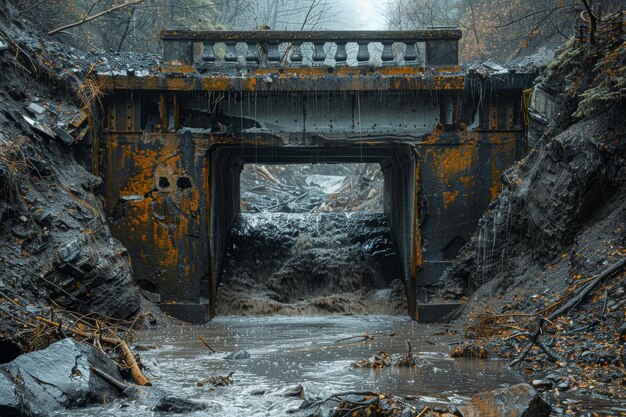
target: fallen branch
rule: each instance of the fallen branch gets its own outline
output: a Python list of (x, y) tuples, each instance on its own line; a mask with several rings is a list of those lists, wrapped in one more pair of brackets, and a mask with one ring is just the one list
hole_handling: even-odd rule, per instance
[[(309, 404), (303, 408), (308, 408), (317, 407), (322, 405), (329, 401), (334, 401), (339, 402), (346, 400), (342, 397), (351, 396), (372, 397), (376, 399), (377, 402), (381, 395), (384, 399), (386, 397), (385, 395), (377, 392), (367, 391), (361, 392), (346, 392), (334, 394), (323, 400)], [(354, 404), (365, 405), (371, 400), (369, 400), (365, 402), (351, 402)]]
[(102, 379), (127, 397), (133, 399), (138, 399), (147, 397), (147, 393), (144, 391), (136, 387), (126, 383), (122, 381), (118, 381), (117, 379), (103, 371), (99, 369), (94, 367), (90, 367), (91, 370)]
[(262, 211), (266, 211), (274, 209), (281, 206), (296, 202), (297, 201), (301, 199), (305, 196), (309, 194), (309, 191), (307, 191), (288, 201), (276, 204), (268, 207), (262, 208)]
[(514, 335), (507, 339), (508, 340), (520, 336), (529, 337), (530, 339), (528, 343), (519, 355), (512, 361), (508, 365), (512, 367), (516, 365), (522, 361), (527, 355), (535, 344), (547, 355), (549, 359), (555, 362), (562, 361), (562, 358), (550, 351), (548, 347), (542, 342), (538, 340), (539, 336), (543, 333), (543, 325), (546, 320), (545, 318), (540, 318), (536, 332), (532, 334), (525, 332), (521, 332)]
[(96, 14), (92, 16), (87, 16), (79, 21), (75, 22), (59, 27), (48, 32), (48, 35), (53, 35), (57, 33), (83, 24), (96, 19), (102, 16), (106, 15), (123, 8), (129, 6), (141, 3), (145, 0), (133, 0), (113, 7), (102, 12)]
[(202, 336), (199, 336), (200, 341), (213, 353), (217, 353), (216, 352), (206, 341)]
[(61, 323), (57, 323), (51, 320), (38, 316), (34, 317), (41, 322), (57, 328), (61, 332), (73, 333), (82, 337), (89, 339), (93, 339), (98, 338), (99, 341), (119, 349), (126, 364), (130, 369), (133, 379), (138, 385), (145, 386), (150, 386), (151, 384), (148, 379), (144, 376), (126, 342), (120, 338), (93, 335), (78, 329), (72, 328), (65, 326)]
[(362, 334), (364, 335), (353, 336), (336, 340), (332, 343), (337, 343), (354, 339), (363, 339), (359, 341), (362, 341), (372, 340), (374, 339), (374, 335), (371, 335), (367, 333)]
[(626, 268), (626, 258), (622, 258), (599, 274), (594, 278), (573, 297), (562, 306), (547, 317), (548, 320), (553, 320), (565, 313), (577, 305), (602, 281), (612, 275), (620, 272)]
[(429, 410), (430, 407), (429, 406), (425, 406), (422, 410), (416, 417), (421, 417), (425, 412)]

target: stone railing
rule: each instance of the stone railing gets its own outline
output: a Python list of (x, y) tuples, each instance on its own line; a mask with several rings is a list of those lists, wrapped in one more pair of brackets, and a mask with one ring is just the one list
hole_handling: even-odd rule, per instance
[(458, 64), (458, 42), (461, 37), (461, 30), (439, 28), (439, 29), (412, 31), (172, 31), (163, 31), (161, 37), (163, 44), (163, 59), (167, 64), (251, 67), (346, 66), (452, 66)]

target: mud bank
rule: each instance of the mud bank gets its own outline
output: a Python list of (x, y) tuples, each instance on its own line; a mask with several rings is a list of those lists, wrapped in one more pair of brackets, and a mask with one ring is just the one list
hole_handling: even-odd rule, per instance
[(219, 315), (316, 314), (406, 314), (406, 299), (399, 262), (384, 215), (364, 212), (345, 213), (288, 214), (284, 213), (241, 214), (232, 230), (221, 284), (218, 294), (217, 310)]

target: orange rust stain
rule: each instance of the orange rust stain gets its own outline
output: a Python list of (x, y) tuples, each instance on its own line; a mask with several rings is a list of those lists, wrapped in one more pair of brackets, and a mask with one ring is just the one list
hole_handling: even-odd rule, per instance
[(490, 160), (491, 160), (490, 168), (491, 184), (490, 189), (491, 199), (494, 200), (498, 197), (502, 189), (502, 183), (501, 176), (506, 169), (514, 163), (516, 143), (515, 136), (514, 134), (506, 133), (493, 133), (489, 135), (489, 142), (492, 144)]
[(454, 203), (456, 199), (459, 195), (459, 190), (457, 190), (453, 192), (449, 191), (445, 191), (443, 194), (443, 197), (444, 209), (447, 209), (449, 204), (450, 204)]
[[(129, 202), (130, 207), (126, 224), (118, 226), (127, 240), (140, 242), (140, 247), (144, 247), (146, 252), (153, 255), (146, 258), (158, 265), (162, 269), (171, 271), (180, 263), (181, 249), (185, 244), (189, 235), (196, 234), (192, 228), (199, 223), (200, 213), (201, 190), (196, 186), (184, 191), (174, 188), (172, 192), (155, 191), (155, 175), (157, 171), (170, 173), (174, 176), (179, 175), (190, 175), (182, 170), (181, 157), (178, 152), (180, 141), (177, 135), (159, 135), (154, 147), (140, 150), (141, 137), (130, 135), (124, 137), (124, 143), (117, 142), (112, 134), (107, 142), (109, 147), (109, 169), (121, 172), (131, 170), (126, 182), (119, 192), (120, 196), (129, 195), (148, 196), (142, 200)], [(185, 277), (194, 272), (194, 268), (184, 268)], [(195, 158), (200, 159), (204, 149), (199, 149)], [(162, 218), (153, 214), (161, 212)], [(117, 154), (117, 160), (112, 160)], [(134, 231), (129, 235), (128, 230)], [(113, 178), (119, 174), (112, 174)], [(118, 149), (117, 153), (112, 151)]]
[(400, 90), (419, 90), (426, 89), (443, 90), (464, 89), (466, 78), (452, 67), (448, 69), (437, 69), (436, 76), (427, 76), (423, 67), (403, 67), (395, 66), (370, 69), (354, 67), (341, 67), (329, 72), (327, 67), (310, 67), (277, 69), (273, 68), (263, 68), (250, 71), (245, 77), (232, 77), (225, 75), (201, 75), (191, 67), (175, 67), (175, 74), (166, 70), (162, 73), (138, 77), (129, 77), (125, 75), (113, 75), (101, 74), (97, 75), (97, 82), (102, 91), (138, 89), (152, 90), (189, 91), (199, 90), (210, 91), (228, 91), (235, 87), (240, 91), (256, 91), (258, 81), (269, 74), (280, 79), (300, 80), (304, 88), (300, 88), (295, 84), (286, 88), (279, 87), (275, 82), (269, 88), (273, 90), (300, 91), (315, 89), (310, 82), (320, 82), (319, 90), (329, 87), (323, 83), (329, 78), (337, 78), (335, 88), (342, 90), (363, 90), (372, 89), (364, 81), (365, 77), (379, 76), (390, 81), (391, 89)]
[(464, 173), (468, 173), (471, 170), (474, 160), (477, 156), (477, 148), (476, 144), (471, 142), (453, 146), (433, 149), (432, 147), (426, 151), (431, 154), (432, 160), (436, 168), (438, 177), (448, 188), (452, 187)]
[(476, 176), (470, 175), (468, 176), (463, 176), (459, 178), (459, 181), (463, 184), (466, 189), (474, 189), (476, 185)]
[(412, 259), (412, 268), (411, 273), (412, 279), (415, 279), (415, 274), (417, 273), (417, 269), (422, 267), (423, 263), (422, 243), (420, 217), (419, 193), (420, 173), (420, 162), (416, 160), (414, 172), (414, 196), (413, 219)]
[(162, 74), (163, 73), (179, 73), (186, 74), (195, 73), (197, 72), (195, 67), (191, 65), (164, 65), (161, 69)]

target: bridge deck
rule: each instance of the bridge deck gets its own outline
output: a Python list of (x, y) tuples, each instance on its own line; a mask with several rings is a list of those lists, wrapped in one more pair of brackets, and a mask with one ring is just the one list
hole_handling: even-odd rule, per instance
[(96, 73), (100, 87), (106, 91), (125, 89), (182, 91), (239, 91), (244, 92), (271, 91), (374, 91), (465, 90), (465, 74), (461, 67), (457, 66), (428, 69), (424, 67), (346, 67), (336, 68), (330, 67), (262, 68), (243, 70), (232, 67), (205, 69), (189, 66), (166, 66), (156, 67), (145, 70), (127, 69), (115, 71), (103, 68)]

